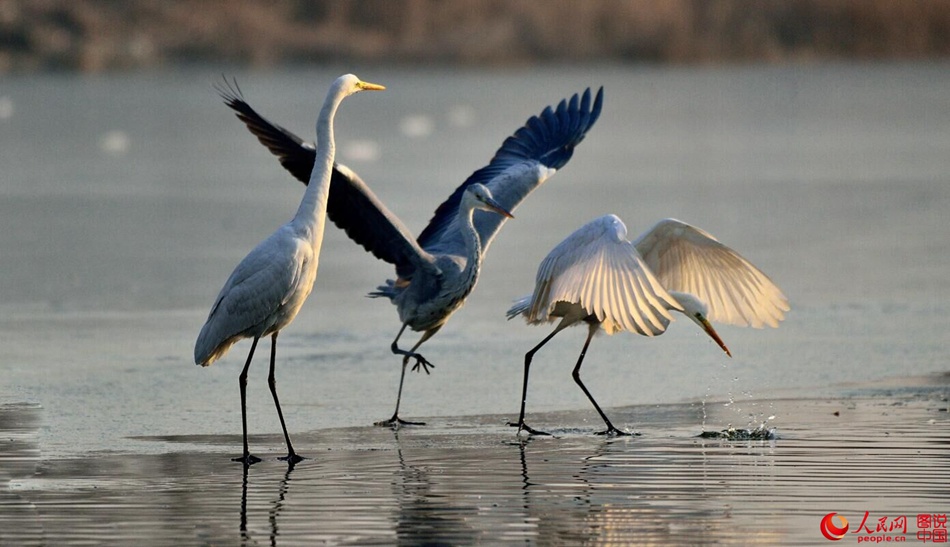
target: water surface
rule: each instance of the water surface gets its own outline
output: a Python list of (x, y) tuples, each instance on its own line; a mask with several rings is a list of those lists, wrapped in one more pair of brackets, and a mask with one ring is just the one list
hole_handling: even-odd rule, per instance
[[(387, 85), (387, 92), (349, 98), (338, 115), (339, 154), (417, 234), (439, 203), (527, 117), (586, 86), (605, 86), (605, 114), (564, 169), (524, 203), (493, 244), (470, 302), (424, 347), (436, 370), (408, 378), (402, 414), (428, 420), (435, 427), (398, 433), (364, 427), (391, 414), (399, 366), (388, 349), (399, 323), (388, 303), (363, 297), (393, 272), (329, 228), (314, 295), (281, 338), (277, 376), (288, 425), (309, 459), (291, 472), (276, 460), (282, 449), (262, 361), (252, 367), (248, 409), (253, 450), (269, 458), (244, 476), (227, 459), (236, 452), (241, 425), (236, 380), (248, 343), (206, 370), (192, 365), (192, 345), (214, 296), (237, 261), (294, 211), (302, 191), (220, 102), (211, 88), (222, 68), (107, 76), (52, 75), (4, 78), (0, 93), (13, 107), (0, 122), (0, 364), (3, 413), (2, 477), (16, 477), (4, 495), (4, 518), (22, 522), (23, 538), (187, 539), (197, 542), (268, 542), (272, 536), (356, 543), (446, 538), (451, 543), (557, 539), (599, 542), (641, 533), (644, 541), (815, 542), (816, 517), (829, 513), (945, 511), (947, 498), (933, 486), (946, 483), (946, 391), (918, 390), (906, 400), (887, 393), (851, 392), (849, 386), (881, 381), (894, 385), (948, 371), (947, 341), (950, 173), (950, 72), (945, 64), (670, 69), (598, 66), (491, 72), (354, 67), (270, 72), (229, 71), (262, 114), (308, 138), (328, 81), (345, 70)], [(779, 330), (718, 329), (735, 356), (730, 360), (698, 330), (681, 321), (656, 341), (634, 336), (598, 337), (588, 353), (582, 377), (617, 425), (643, 436), (609, 441), (590, 436), (601, 424), (569, 376), (585, 332), (562, 332), (535, 358), (528, 404), (530, 422), (560, 431), (558, 437), (518, 444), (504, 422), (517, 416), (523, 354), (548, 332), (502, 318), (510, 300), (531, 290), (537, 264), (552, 246), (589, 219), (612, 211), (625, 220), (633, 236), (667, 216), (699, 225), (752, 260), (785, 290), (793, 309)], [(701, 430), (774, 422), (780, 438), (772, 443), (735, 444), (696, 440)], [(111, 518), (92, 519), (105, 506)]]

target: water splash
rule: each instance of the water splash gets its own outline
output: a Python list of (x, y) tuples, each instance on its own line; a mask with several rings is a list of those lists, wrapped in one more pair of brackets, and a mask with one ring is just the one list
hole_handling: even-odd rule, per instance
[(764, 422), (752, 428), (741, 428), (729, 427), (720, 431), (704, 431), (697, 437), (707, 439), (718, 439), (734, 441), (765, 440), (777, 440), (776, 429), (769, 426)]

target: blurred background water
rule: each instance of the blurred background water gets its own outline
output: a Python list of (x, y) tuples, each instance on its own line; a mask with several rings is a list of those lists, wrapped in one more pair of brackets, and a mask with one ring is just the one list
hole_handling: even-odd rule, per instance
[[(705, 229), (749, 258), (784, 288), (793, 309), (778, 330), (719, 328), (735, 357), (729, 360), (699, 331), (680, 320), (656, 341), (630, 335), (596, 339), (582, 369), (585, 380), (603, 407), (709, 399), (737, 401), (722, 421), (739, 425), (767, 418), (769, 410), (741, 404), (744, 400), (792, 388), (813, 393), (852, 382), (947, 371), (950, 233), (944, 221), (950, 208), (950, 71), (944, 62), (909, 64), (837, 64), (773, 67), (636, 67), (606, 64), (505, 70), (390, 67), (367, 65), (249, 71), (211, 66), (172, 71), (93, 75), (43, 74), (6, 76), (0, 84), (0, 338), (0, 402), (39, 404), (43, 410), (39, 446), (46, 456), (71, 456), (98, 451), (163, 452), (169, 447), (137, 436), (240, 433), (237, 376), (249, 345), (244, 341), (208, 370), (192, 365), (193, 341), (220, 286), (239, 259), (294, 212), (302, 190), (220, 101), (211, 86), (223, 73), (237, 78), (249, 103), (273, 121), (312, 141), (314, 118), (330, 81), (344, 71), (388, 86), (386, 93), (358, 96), (344, 103), (337, 118), (338, 158), (357, 171), (416, 234), (422, 230), (437, 205), (533, 113), (587, 87), (605, 86), (605, 112), (569, 164), (526, 201), (491, 246), (478, 287), (464, 309), (424, 348), (436, 368), (431, 376), (408, 377), (402, 413), (407, 417), (500, 414), (516, 417), (524, 352), (549, 332), (503, 318), (510, 300), (531, 290), (537, 264), (550, 248), (583, 222), (610, 211), (624, 219), (633, 237), (660, 218), (673, 216)], [(295, 322), (283, 332), (276, 376), (291, 433), (367, 424), (391, 415), (400, 363), (388, 350), (399, 326), (394, 307), (363, 295), (394, 273), (330, 227), (314, 292)], [(568, 375), (585, 334), (582, 328), (560, 335), (540, 353), (533, 368), (528, 413), (572, 408), (588, 412), (592, 429), (599, 420)], [(277, 433), (263, 353), (250, 371), (249, 426), (252, 433)], [(616, 425), (636, 430), (636, 418)]]
[[(795, 0), (769, 4), (747, 0), (534, 2), (467, 0), (208, 0), (204, 2), (0, 0), (0, 545), (168, 544), (813, 544), (823, 541), (818, 524), (832, 511), (851, 522), (845, 541), (927, 540), (927, 525), (946, 513), (948, 465), (948, 235), (950, 144), (950, 3), (938, 2)], [(304, 462), (289, 468), (266, 380), (266, 349), (259, 350), (249, 388), (251, 450), (265, 459), (249, 469), (230, 461), (240, 447), (239, 373), (248, 341), (207, 370), (192, 365), (193, 342), (217, 291), (240, 258), (294, 212), (302, 191), (224, 106), (212, 87), (224, 75), (236, 77), (248, 101), (264, 115), (309, 140), (328, 83), (345, 71), (388, 86), (388, 91), (346, 100), (337, 118), (338, 153), (417, 234), (440, 202), (533, 113), (589, 86), (605, 86), (605, 113), (567, 166), (526, 201), (493, 244), (469, 304), (424, 348), (435, 372), (408, 377), (401, 414), (430, 424), (393, 431), (368, 425), (391, 414), (400, 364), (388, 349), (399, 325), (392, 305), (363, 296), (394, 272), (329, 227), (314, 294), (282, 336), (277, 376), (289, 428)], [(550, 248), (583, 222), (610, 211), (624, 218), (633, 236), (669, 215), (704, 228), (757, 264), (785, 290), (793, 309), (778, 330), (718, 327), (736, 357), (729, 359), (697, 329), (680, 320), (656, 341), (630, 335), (598, 338), (586, 357), (583, 378), (617, 426), (643, 435), (608, 439), (591, 435), (603, 425), (569, 374), (586, 333), (578, 328), (559, 335), (535, 358), (528, 401), (528, 421), (557, 435), (519, 440), (505, 422), (517, 416), (524, 353), (550, 331), (503, 319), (510, 300), (531, 290), (537, 264)], [(763, 423), (776, 434), (770, 440), (722, 440), (697, 434)], [(870, 529), (907, 518), (907, 532)]]

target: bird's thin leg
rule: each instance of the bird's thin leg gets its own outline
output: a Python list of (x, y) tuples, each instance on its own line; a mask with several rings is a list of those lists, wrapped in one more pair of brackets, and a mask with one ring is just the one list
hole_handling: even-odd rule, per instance
[(242, 421), (243, 435), (243, 456), (232, 460), (243, 462), (246, 466), (262, 461), (255, 456), (252, 456), (249, 452), (247, 433), (246, 392), (248, 370), (252, 360), (259, 338), (260, 337), (254, 337), (247, 359), (246, 363), (239, 377), (239, 381), (241, 400)]
[(398, 347), (398, 341), (408, 324), (403, 325), (396, 337), (391, 346), (391, 350), (394, 354), (403, 355), (403, 360), (404, 368), (409, 358), (415, 358), (416, 362), (412, 369), (414, 371), (424, 370), (428, 375), (430, 372), (429, 367), (434, 368), (434, 365), (426, 359), (420, 354), (415, 351), (418, 347), (436, 333), (442, 327), (440, 326), (426, 331), (417, 343), (408, 351)]
[(414, 370), (421, 365), (424, 367), (427, 374), (429, 373), (428, 367), (433, 365), (424, 359), (420, 354), (414, 353), (414, 350), (423, 342), (431, 336), (430, 332), (434, 335), (434, 331), (427, 331), (416, 345), (408, 352), (399, 348), (397, 344), (399, 339), (409, 324), (404, 323), (392, 344), (391, 348), (393, 353), (403, 355), (401, 372), (395, 410), (391, 418), (381, 421), (375, 422), (374, 425), (388, 427), (397, 427), (400, 425), (425, 425), (425, 422), (412, 422), (401, 419), (398, 415), (404, 383), (406, 368), (410, 357), (415, 357), (417, 360)]
[(607, 426), (607, 430), (596, 433), (602, 435), (619, 436), (628, 434), (616, 428), (610, 421), (581, 380), (579, 372), (584, 358), (592, 338), (599, 327), (599, 324), (591, 323), (589, 328), (589, 332), (577, 361), (575, 368), (573, 369), (572, 376), (574, 380), (580, 387), (591, 402), (604, 421)]
[(533, 429), (525, 423), (526, 398), (530, 365), (532, 361), (534, 354), (557, 334), (563, 328), (560, 324), (557, 328), (548, 335), (539, 343), (525, 354), (524, 363), (524, 369), (523, 386), (519, 419), (517, 422), (508, 422), (508, 426), (518, 427), (518, 435), (523, 430), (534, 435), (550, 435), (549, 433)]
[(278, 397), (276, 389), (275, 364), (276, 360), (276, 344), (279, 331), (272, 334), (272, 339), (269, 374), (268, 379), (268, 384), (274, 400), (278, 415), (282, 428), (288, 450), (288, 456), (279, 459), (289, 462), (292, 465), (304, 460), (294, 450), (287, 430)]
[(416, 357), (416, 363), (411, 370), (414, 372), (419, 372), (421, 367), (427, 375), (430, 374), (429, 367), (434, 368), (434, 364), (425, 359), (422, 355), (416, 352), (416, 349), (438, 332), (442, 326), (440, 325), (424, 332), (418, 341), (412, 347), (409, 352), (409, 356), (404, 357), (404, 362), (410, 356)]

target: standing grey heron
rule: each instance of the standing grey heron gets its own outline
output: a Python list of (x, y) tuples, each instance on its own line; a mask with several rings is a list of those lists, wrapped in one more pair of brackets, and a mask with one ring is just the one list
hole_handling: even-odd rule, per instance
[[(602, 109), (603, 91), (601, 87), (592, 102), (590, 89), (558, 104), (557, 109), (546, 108), (505, 140), (488, 165), (474, 172), (436, 210), (429, 223), (417, 239), (354, 172), (339, 163), (334, 167), (327, 213), (330, 219), (354, 241), (378, 258), (394, 265), (397, 278), (378, 287), (370, 296), (388, 298), (396, 307), (402, 325), (391, 345), (392, 353), (403, 356), (396, 408), (391, 418), (376, 425), (423, 424), (399, 419), (399, 409), (406, 368), (410, 358), (416, 359), (412, 370), (424, 369), (427, 374), (432, 364), (417, 351), (420, 345), (433, 336), (464, 303), (476, 283), (482, 258), (509, 215), (487, 214), (473, 215), (470, 208), (480, 203), (479, 193), (490, 196), (499, 209), (512, 212), (530, 193), (570, 160), (574, 150), (597, 120)], [(293, 176), (307, 184), (306, 166), (313, 162), (314, 148), (291, 132), (266, 120), (248, 105), (238, 92), (224, 95), (226, 103)], [(408, 351), (399, 347), (398, 341), (407, 327), (424, 334)]]
[(518, 422), (508, 424), (533, 434), (547, 434), (530, 428), (524, 421), (529, 369), (534, 354), (561, 330), (584, 321), (588, 326), (588, 334), (571, 375), (605, 422), (607, 429), (599, 434), (624, 435), (610, 421), (580, 379), (580, 368), (592, 338), (599, 329), (609, 334), (628, 331), (651, 337), (663, 333), (672, 319), (669, 310), (681, 312), (695, 322), (731, 357), (731, 353), (710, 324), (710, 320), (739, 326), (776, 327), (790, 308), (781, 290), (761, 271), (732, 249), (720, 243), (709, 233), (674, 219), (661, 220), (633, 242), (626, 239), (627, 229), (619, 217), (610, 214), (592, 220), (571, 234), (551, 251), (539, 265), (533, 294), (517, 299), (507, 313), (509, 319), (522, 315), (532, 325), (560, 320), (552, 332), (525, 354), (522, 399)]
[(247, 360), (239, 378), (243, 433), (243, 456), (234, 460), (249, 465), (261, 460), (249, 453), (247, 435), (246, 395), (247, 375), (259, 338), (271, 335), (270, 367), (268, 381), (283, 431), (288, 451), (285, 460), (293, 464), (303, 459), (294, 451), (283, 417), (276, 389), (275, 370), (276, 344), (280, 330), (290, 324), (311, 292), (316, 277), (325, 224), (327, 202), (335, 150), (333, 121), (338, 107), (345, 97), (363, 90), (383, 90), (383, 86), (360, 81), (355, 75), (348, 74), (337, 78), (330, 87), (316, 122), (318, 141), (311, 163), (308, 187), (293, 218), (260, 243), (238, 264), (219, 293), (197, 338), (194, 355), (196, 364), (207, 367), (226, 354), (232, 345), (244, 338), (253, 338)]

